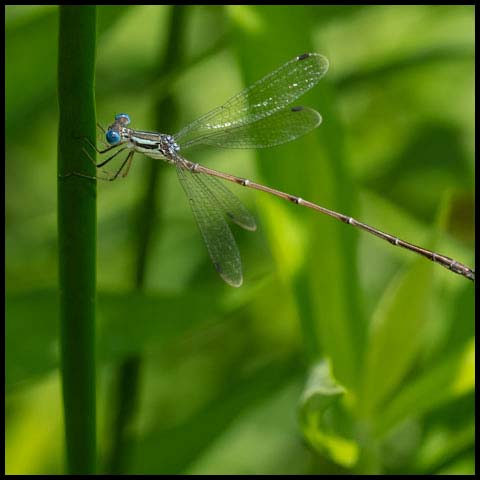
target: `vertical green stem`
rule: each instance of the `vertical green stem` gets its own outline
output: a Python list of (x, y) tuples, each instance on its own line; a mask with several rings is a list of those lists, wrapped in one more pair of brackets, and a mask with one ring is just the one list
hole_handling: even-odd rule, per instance
[[(115, 397), (118, 401), (113, 424), (113, 443), (109, 456), (107, 468), (108, 473), (125, 473), (128, 459), (128, 451), (129, 437), (138, 401), (140, 383), (139, 378), (141, 370), (142, 360), (141, 355), (132, 355), (124, 360), (118, 371), (115, 390)], [(161, 165), (159, 161), (146, 158), (148, 165), (146, 171), (144, 196), (139, 206), (135, 220), (135, 229), (137, 233), (137, 241), (134, 284), (136, 290), (144, 289), (147, 260), (155, 223), (159, 221), (160, 212), (158, 211), (156, 199), (158, 190), (161, 183)], [(171, 12), (169, 37), (167, 43), (166, 52), (161, 54), (158, 67), (153, 74), (159, 78), (170, 74), (182, 59), (184, 30), (187, 6), (172, 6)], [(177, 112), (175, 103), (171, 95), (164, 96), (162, 91), (160, 100), (154, 99), (154, 103), (156, 122), (156, 129), (161, 132), (171, 132), (176, 125)]]
[(69, 474), (95, 474), (96, 455), (95, 350), (96, 235), (96, 181), (69, 174), (73, 171), (95, 176), (95, 168), (82, 151), (78, 137), (86, 137), (95, 142), (94, 70), (95, 66), (96, 6), (61, 6), (59, 32), (58, 94), (59, 110), (58, 155), (58, 219), (61, 365), (65, 426), (67, 469)]

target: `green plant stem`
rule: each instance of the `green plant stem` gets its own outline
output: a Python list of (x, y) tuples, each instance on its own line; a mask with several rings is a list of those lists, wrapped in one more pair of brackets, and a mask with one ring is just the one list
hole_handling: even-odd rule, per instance
[[(129, 438), (138, 402), (142, 359), (140, 354), (128, 356), (122, 363), (117, 374), (115, 392), (118, 400), (113, 429), (113, 443), (106, 470), (111, 473), (126, 473)], [(145, 159), (148, 163), (145, 180), (145, 193), (139, 207), (135, 221), (135, 231), (138, 232), (137, 239), (134, 288), (140, 291), (145, 287), (146, 267), (155, 223), (159, 222), (160, 214), (156, 201), (158, 189), (161, 184), (161, 166), (159, 160)], [(173, 6), (171, 10), (170, 29), (166, 52), (161, 57), (155, 76), (161, 77), (170, 75), (182, 57), (184, 30), (187, 8), (183, 6)], [(171, 95), (163, 96), (155, 100), (156, 130), (165, 132), (172, 131), (177, 118), (177, 111), (175, 103)]]
[(96, 25), (96, 6), (61, 6), (59, 32), (58, 94), (59, 110), (58, 155), (58, 219), (61, 365), (65, 426), (67, 470), (69, 474), (95, 474), (96, 458), (95, 320), (96, 274), (96, 181), (69, 174), (76, 171), (95, 176), (95, 168), (83, 153), (78, 137), (86, 137), (95, 142), (94, 68), (95, 64)]

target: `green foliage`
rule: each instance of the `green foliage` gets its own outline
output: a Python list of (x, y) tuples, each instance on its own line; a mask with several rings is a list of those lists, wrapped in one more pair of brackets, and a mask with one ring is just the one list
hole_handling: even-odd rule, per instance
[[(126, 473), (378, 473), (415, 474), (474, 473), (474, 284), (442, 268), (331, 219), (255, 191), (235, 190), (259, 221), (255, 234), (232, 227), (242, 255), (245, 282), (241, 289), (230, 289), (216, 275), (173, 170), (163, 163), (154, 167), (138, 154), (127, 179), (98, 184), (97, 271), (97, 386), (99, 470), (103, 469), (112, 451), (112, 418), (122, 403), (117, 386), (117, 367), (130, 358), (140, 358), (133, 418), (126, 427), (129, 438), (122, 467)], [(474, 9), (470, 6), (188, 6), (178, 59), (165, 75), (159, 71), (169, 40), (170, 6), (103, 6), (98, 8), (95, 105), (100, 124), (108, 124), (116, 113), (129, 112), (134, 128), (176, 130), (287, 60), (305, 51), (319, 51), (330, 60), (330, 70), (320, 84), (299, 102), (320, 110), (324, 122), (315, 132), (290, 144), (259, 152), (200, 150), (188, 154), (192, 160), (271, 185), (362, 220), (387, 232), (474, 265)], [(58, 7), (6, 7), (6, 391), (6, 473), (63, 473), (63, 420), (59, 410), (58, 247), (56, 228), (57, 71)], [(139, 218), (152, 229), (140, 276)], [(153, 167), (161, 174), (151, 194), (151, 209), (140, 210)], [(72, 143), (68, 161), (82, 161), (86, 171), (92, 167)], [(92, 196), (92, 181), (78, 182), (78, 188)], [(85, 224), (73, 216), (74, 232)], [(134, 385), (122, 393), (135, 395)]]

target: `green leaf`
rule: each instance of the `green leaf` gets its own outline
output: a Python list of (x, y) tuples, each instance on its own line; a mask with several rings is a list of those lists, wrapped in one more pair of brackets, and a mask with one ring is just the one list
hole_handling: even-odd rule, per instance
[(226, 378), (220, 390), (203, 406), (178, 424), (162, 428), (162, 423), (168, 423), (160, 414), (158, 420), (161, 425), (149, 424), (146, 433), (138, 439), (130, 473), (148, 473), (161, 470), (163, 474), (181, 474), (188, 470), (241, 415), (248, 412), (297, 378), (301, 372), (301, 364), (297, 355), (291, 355), (286, 357), (277, 357), (267, 362), (239, 375), (241, 365), (238, 370), (234, 367), (229, 378)]
[(376, 420), (376, 435), (382, 436), (399, 423), (409, 417), (417, 417), (447, 402), (466, 394), (475, 388), (475, 372), (474, 368), (475, 358), (474, 345), (473, 341), (466, 344), (460, 352), (448, 356), (440, 363), (413, 380), (396, 395), (384, 408), (379, 410)]
[(432, 289), (432, 271), (433, 263), (421, 258), (413, 263), (411, 268), (397, 278), (387, 289), (374, 314), (372, 325), (372, 329), (366, 356), (364, 381), (360, 407), (363, 416), (369, 417), (375, 414), (379, 407), (398, 386), (414, 363), (421, 348), (422, 332), (429, 315), (429, 306)]
[(346, 424), (347, 412), (343, 407), (341, 402), (346, 392), (345, 388), (336, 382), (332, 375), (329, 363), (324, 360), (315, 365), (312, 369), (300, 401), (300, 417), (303, 434), (312, 447), (318, 452), (328, 457), (334, 462), (346, 468), (350, 468), (357, 463), (359, 455), (359, 449), (357, 444), (350, 434), (346, 433), (351, 425)]

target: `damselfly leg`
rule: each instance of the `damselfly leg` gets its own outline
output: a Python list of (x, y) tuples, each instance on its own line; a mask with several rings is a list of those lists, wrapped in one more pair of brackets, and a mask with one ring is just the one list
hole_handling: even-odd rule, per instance
[[(106, 144), (103, 139), (105, 135), (106, 131), (101, 125), (97, 123), (97, 127), (101, 131), (103, 135), (99, 136), (99, 140), (103, 143), (107, 145), (105, 149), (99, 149), (88, 137), (79, 137), (80, 140), (85, 143), (95, 152), (100, 155), (102, 155), (108, 152), (115, 151), (107, 158), (97, 163), (95, 159), (85, 147), (82, 147), (82, 150), (88, 158), (103, 175), (103, 176), (98, 175), (93, 176), (78, 172), (71, 172), (70, 174), (62, 175), (62, 177), (65, 177), (73, 175), (91, 179), (107, 181), (113, 181), (117, 179), (122, 172), (122, 178), (127, 176), (131, 166), (133, 156), (135, 152), (134, 150), (130, 150), (127, 146), (121, 144), (111, 145)], [(113, 174), (103, 169), (102, 168), (128, 149), (129, 151), (121, 163), (119, 168)]]

